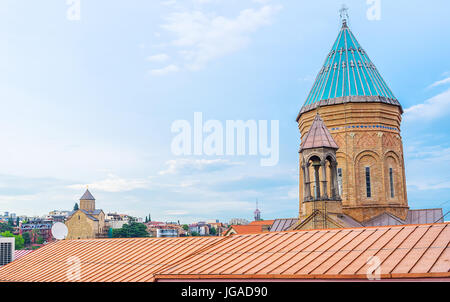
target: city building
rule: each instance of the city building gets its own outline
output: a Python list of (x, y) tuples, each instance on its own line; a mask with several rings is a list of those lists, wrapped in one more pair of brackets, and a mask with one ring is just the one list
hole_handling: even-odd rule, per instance
[(157, 228), (156, 237), (160, 238), (169, 237), (179, 237), (178, 230), (179, 229), (174, 229), (167, 228), (163, 229), (158, 229)]
[(44, 218), (55, 222), (60, 222), (64, 223), (67, 218), (70, 214), (72, 212), (68, 211), (52, 210), (54, 211), (49, 212), (49, 214)]
[(0, 267), (8, 264), (13, 261), (14, 261), (15, 241), (15, 237), (4, 237), (0, 236)]
[(245, 219), (238, 218), (234, 218), (230, 220), (229, 225), (248, 225), (249, 223), (249, 221)]
[(107, 213), (105, 217), (105, 222), (107, 226), (108, 227), (112, 229), (119, 229), (123, 227), (124, 225), (129, 223), (130, 221), (130, 217), (127, 215), (123, 214), (111, 213)]
[(219, 220), (215, 220), (218, 222), (207, 222), (210, 229), (210, 232), (212, 235), (221, 236), (225, 233), (228, 228), (229, 227), (224, 224), (219, 222)]
[(223, 236), (229, 236), (239, 234), (253, 234), (262, 233), (263, 229), (262, 225), (231, 225), (223, 234)]
[(262, 231), (270, 231), (271, 227), (273, 224), (275, 220), (260, 220), (258, 221), (254, 221), (249, 223), (249, 227), (250, 226), (258, 225), (262, 227)]
[(0, 215), (0, 220), (6, 222), (10, 221), (10, 220), (14, 222), (16, 221), (17, 217), (16, 213), (11, 213), (7, 211), (5, 211), (3, 215)]
[(30, 233), (30, 239), (31, 243), (37, 243), (42, 239), (42, 243), (49, 242), (53, 241), (53, 236), (51, 231), (54, 221), (47, 219), (38, 219), (34, 218), (24, 223), (19, 223), (19, 234), (22, 235), (25, 233)]
[(189, 232), (192, 236), (192, 234), (196, 235), (195, 234), (202, 236), (206, 236), (210, 234), (210, 226), (205, 222), (197, 222), (199, 223), (190, 224), (189, 227)]
[(108, 237), (108, 229), (105, 222), (105, 213), (100, 209), (96, 209), (95, 199), (87, 188), (80, 200), (79, 209), (71, 213), (67, 219), (66, 224), (68, 231), (67, 239), (78, 239), (99, 238)]
[(168, 223), (153, 221), (149, 221), (151, 222), (143, 223), (147, 226), (147, 230), (149, 233), (151, 238), (152, 237), (175, 237), (186, 236), (187, 232), (182, 228), (182, 226), (177, 223), (169, 222)]

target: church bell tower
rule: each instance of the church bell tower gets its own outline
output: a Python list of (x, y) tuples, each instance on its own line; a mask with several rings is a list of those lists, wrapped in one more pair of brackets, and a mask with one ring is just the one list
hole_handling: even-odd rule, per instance
[[(328, 54), (308, 96), (298, 115), (297, 120), (303, 142), (308, 139), (311, 127), (319, 114), (339, 149), (336, 149), (336, 160), (337, 164), (335, 178), (332, 182), (336, 182), (337, 192), (342, 200), (342, 211), (360, 223), (386, 212), (405, 220), (409, 209), (406, 188), (403, 146), (400, 130), (403, 110), (401, 105), (364, 49), (349, 28), (347, 9), (341, 10), (342, 25), (337, 38)], [(315, 189), (309, 188), (302, 173), (306, 151), (300, 157), (300, 216), (304, 215), (304, 201), (317, 196), (321, 187), (315, 181)], [(313, 165), (314, 169), (323, 170), (323, 165), (318, 159)], [(328, 193), (322, 189), (321, 194)]]

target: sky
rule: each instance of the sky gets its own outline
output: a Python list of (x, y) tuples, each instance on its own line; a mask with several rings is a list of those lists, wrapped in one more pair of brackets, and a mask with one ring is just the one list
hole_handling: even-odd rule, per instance
[[(339, 10), (343, 2), (331, 0), (302, 1), (294, 0), (167, 0), (160, 1), (116, 0), (44, 0), (40, 1), (2, 0), (0, 4), (0, 132), (0, 212), (8, 211), (23, 215), (44, 215), (52, 210), (71, 210), (88, 185), (97, 202), (97, 208), (142, 217), (151, 214), (152, 220), (190, 222), (215, 219), (226, 222), (233, 218), (252, 219), (257, 199), (264, 219), (289, 218), (298, 216), (298, 151), (300, 136), (295, 119), (340, 29)], [(409, 204), (411, 208), (450, 208), (450, 61), (448, 57), (450, 50), (450, 2), (443, 0), (424, 1), (346, 0), (350, 15), (349, 26), (405, 109), (402, 126)], [(225, 126), (227, 120), (279, 121), (279, 159), (276, 165), (261, 166), (261, 155), (175, 155), (172, 144), (177, 134), (172, 131), (174, 122), (186, 120), (194, 126), (194, 112), (201, 113), (204, 121), (216, 120)]]

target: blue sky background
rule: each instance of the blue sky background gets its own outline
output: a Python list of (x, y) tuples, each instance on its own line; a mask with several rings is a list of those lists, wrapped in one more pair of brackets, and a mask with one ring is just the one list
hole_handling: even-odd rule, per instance
[[(207, 219), (229, 220), (234, 217), (250, 219), (258, 197), (263, 218), (296, 217), (298, 212), (298, 148), (300, 141), (295, 119), (341, 27), (338, 12), (342, 1), (223, 0), (139, 1), (81, 0), (80, 21), (67, 20), (68, 5), (62, 0), (31, 1), (19, 0), (2, 0), (0, 4), (0, 138), (0, 210), (32, 215), (42, 215), (53, 209), (71, 209), (88, 183), (99, 208), (141, 216), (151, 213), (153, 220), (190, 222)], [(370, 21), (366, 15), (369, 6), (365, 0), (346, 0), (350, 13), (350, 27), (405, 109), (402, 133), (405, 152), (409, 203), (412, 208), (450, 207), (450, 155), (450, 71), (449, 2), (445, 0), (421, 1), (381, 1), (381, 21)], [(280, 120), (280, 161), (276, 167), (260, 167), (259, 157), (249, 156), (216, 157), (196, 156), (179, 158), (171, 154), (171, 124), (178, 119), (193, 121), (193, 112), (202, 112), (205, 120)]]

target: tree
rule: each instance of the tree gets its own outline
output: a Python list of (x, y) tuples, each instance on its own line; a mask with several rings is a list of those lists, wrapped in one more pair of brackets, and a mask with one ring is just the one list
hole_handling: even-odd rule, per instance
[(0, 233), (9, 231), (10, 232), (11, 232), (15, 229), (12, 226), (6, 223), (0, 223)]
[(14, 237), (15, 239), (15, 249), (18, 250), (23, 249), (24, 247), (24, 237), (23, 239), (22, 235), (15, 235), (9, 231), (5, 231), (7, 232), (0, 233), (0, 236), (7, 237)]
[(112, 232), (112, 237), (115, 238), (132, 238), (149, 237), (149, 232), (148, 234), (147, 228), (144, 224), (135, 222), (134, 221), (127, 224), (123, 225), (123, 227), (119, 229), (113, 229)]
[(43, 244), (44, 242), (44, 238), (41, 236), (39, 236), (36, 241), (37, 244)]
[(79, 210), (79, 206), (78, 203), (75, 203), (73, 210), (75, 211)]
[(182, 225), (182, 227), (186, 232), (189, 231), (189, 226), (187, 224), (183, 224), (185, 225)]
[(191, 235), (192, 236), (194, 237), (199, 236), (199, 233), (195, 232), (192, 232)]
[(31, 244), (31, 237), (29, 232), (24, 232), (22, 235), (22, 236), (24, 240), (24, 244), (27, 245)]
[(215, 236), (216, 236), (217, 232), (215, 228), (213, 227), (211, 227), (210, 230), (210, 235)]

